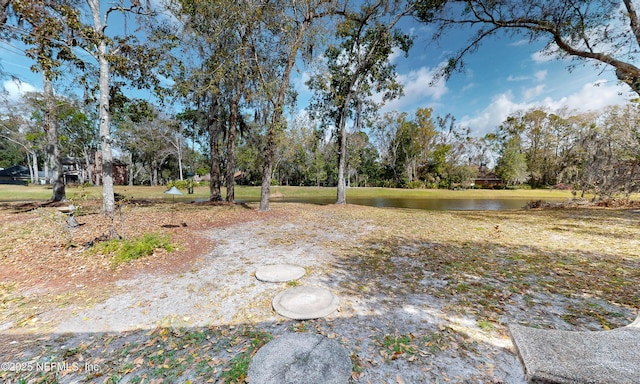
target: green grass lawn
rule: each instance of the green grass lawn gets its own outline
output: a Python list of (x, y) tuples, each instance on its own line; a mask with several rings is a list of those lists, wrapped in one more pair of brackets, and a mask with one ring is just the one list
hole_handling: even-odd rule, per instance
[[(470, 190), (460, 191), (429, 189), (360, 188), (348, 188), (347, 197), (362, 198), (389, 197), (414, 198), (523, 198), (527, 199), (564, 198), (572, 197), (569, 191), (539, 189), (535, 190)], [(0, 201), (19, 201), (46, 200), (51, 197), (52, 191), (51, 186), (29, 185), (31, 186), (0, 185)], [(272, 186), (271, 191), (272, 197), (297, 198), (336, 198), (336, 187), (314, 187)], [(171, 197), (163, 193), (168, 189), (164, 186), (115, 186), (115, 192), (136, 199), (167, 199)], [(66, 190), (67, 196), (71, 200), (84, 198), (95, 199), (101, 198), (101, 187), (82, 187), (68, 186)], [(236, 199), (245, 200), (258, 200), (260, 196), (260, 187), (235, 186)], [(209, 193), (209, 188), (205, 186), (195, 188), (194, 194), (190, 195), (183, 191), (184, 195), (175, 197), (181, 200), (208, 199)], [(222, 192), (224, 197), (226, 192), (223, 187)]]
[[(347, 188), (347, 198), (373, 198), (380, 197), (446, 199), (528, 199), (533, 200), (544, 199), (567, 199), (572, 197), (570, 191), (551, 190), (547, 189), (521, 190), (484, 190), (476, 189), (456, 191), (439, 189), (405, 189), (383, 188)], [(52, 191), (50, 186), (30, 185), (31, 186), (0, 185), (0, 201), (29, 201), (50, 199)], [(272, 198), (299, 199), (309, 198), (320, 199), (334, 199), (336, 195), (336, 187), (312, 187), (272, 186), (271, 191)], [(115, 192), (136, 199), (171, 199), (171, 196), (164, 194), (167, 188), (163, 186), (115, 186)], [(68, 186), (66, 191), (68, 200), (96, 199), (101, 199), (101, 187), (82, 187)], [(236, 200), (258, 201), (260, 197), (260, 186), (235, 186)], [(206, 200), (209, 196), (209, 190), (207, 186), (195, 187), (194, 194), (190, 195), (183, 191), (184, 195), (175, 196), (175, 200), (188, 201), (200, 199)], [(637, 199), (639, 195), (633, 195), (633, 199)], [(225, 195), (224, 187), (221, 192)]]

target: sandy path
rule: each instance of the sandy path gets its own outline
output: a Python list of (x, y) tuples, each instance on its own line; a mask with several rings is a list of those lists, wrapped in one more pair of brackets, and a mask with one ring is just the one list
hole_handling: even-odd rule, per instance
[[(307, 286), (319, 286), (330, 289), (340, 297), (340, 310), (322, 320), (308, 324), (317, 331), (336, 338), (348, 348), (363, 370), (357, 376), (357, 382), (421, 383), (434, 382), (483, 382), (524, 383), (524, 377), (509, 340), (504, 334), (488, 335), (480, 331), (474, 319), (453, 317), (442, 310), (442, 303), (432, 296), (413, 294), (398, 296), (385, 292), (357, 294), (343, 286), (348, 272), (336, 267), (340, 244), (354, 242), (372, 228), (363, 223), (344, 227), (320, 224), (322, 219), (310, 223), (300, 219), (294, 222), (265, 224), (257, 222), (232, 226), (207, 233), (215, 242), (215, 248), (195, 264), (190, 271), (179, 275), (141, 276), (118, 282), (123, 291), (103, 302), (74, 314), (60, 322), (55, 332), (90, 333), (117, 332), (129, 330), (152, 329), (158, 326), (176, 326), (195, 327), (249, 323), (268, 329), (274, 336), (291, 330), (291, 322), (277, 315), (271, 308), (271, 299), (279, 292), (287, 288), (287, 284), (262, 283), (252, 275), (258, 267), (269, 264), (286, 263), (305, 267), (308, 273), (298, 283)], [(413, 351), (409, 358), (390, 356), (384, 342), (400, 335), (408, 335), (426, 349)], [(431, 342), (418, 342), (432, 337), (442, 338)], [(420, 284), (435, 284), (439, 282), (426, 279)]]
[(143, 275), (117, 283), (124, 291), (93, 307), (64, 320), (56, 329), (57, 333), (74, 332), (117, 332), (136, 329), (150, 329), (159, 326), (197, 326), (219, 325), (247, 321), (277, 321), (276, 315), (271, 311), (270, 304), (271, 297), (284, 288), (282, 284), (270, 284), (257, 281), (254, 276), (255, 270), (264, 265), (284, 263), (302, 266), (308, 271), (304, 284), (320, 284), (322, 269), (331, 262), (331, 255), (320, 243), (327, 239), (340, 240), (345, 236), (338, 233), (326, 233), (316, 236), (307, 236), (304, 245), (287, 243), (287, 233), (293, 230), (297, 231), (304, 230), (302, 223), (268, 227), (268, 231), (254, 223), (250, 223), (209, 232), (209, 236), (215, 241), (215, 248), (195, 264), (188, 272), (177, 275), (163, 275), (157, 276)]

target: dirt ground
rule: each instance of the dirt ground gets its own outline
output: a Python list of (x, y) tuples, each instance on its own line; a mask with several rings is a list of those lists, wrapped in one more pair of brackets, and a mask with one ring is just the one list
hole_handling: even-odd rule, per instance
[[(81, 226), (70, 230), (56, 208), (13, 204), (2, 206), (0, 291), (1, 381), (9, 383), (71, 383), (250, 382), (245, 369), (252, 355), (265, 342), (289, 332), (315, 332), (339, 341), (350, 352), (353, 368), (352, 383), (524, 383), (524, 375), (508, 335), (509, 322), (556, 329), (605, 330), (630, 323), (640, 307), (637, 287), (640, 282), (640, 213), (635, 209), (574, 208), (500, 212), (431, 212), (351, 206), (320, 206), (296, 204), (272, 204), (272, 211), (260, 214), (253, 206), (129, 202), (112, 221), (97, 212), (97, 207), (87, 203), (76, 217)], [(277, 315), (270, 306), (273, 296), (292, 285), (317, 286), (329, 289), (340, 298), (339, 310), (324, 319), (294, 322)], [(174, 252), (162, 252), (113, 268), (110, 255), (95, 254), (93, 245), (106, 237), (112, 227), (126, 239), (148, 232), (167, 233), (178, 247)], [(308, 273), (296, 283), (263, 283), (253, 277), (257, 267), (281, 263), (303, 266)]]

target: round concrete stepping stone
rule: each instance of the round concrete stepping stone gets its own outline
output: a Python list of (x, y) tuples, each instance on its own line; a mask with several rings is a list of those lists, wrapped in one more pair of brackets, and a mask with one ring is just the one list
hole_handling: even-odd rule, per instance
[(304, 333), (291, 333), (271, 341), (263, 346), (254, 356), (249, 366), (248, 374), (250, 383), (269, 384), (346, 384), (351, 376), (352, 368), (349, 353), (340, 344), (335, 341), (316, 334)]
[(296, 280), (304, 276), (306, 272), (304, 268), (297, 266), (281, 264), (274, 265), (267, 265), (256, 270), (255, 275), (258, 280), (265, 282), (272, 282), (276, 283)]
[(326, 289), (315, 287), (294, 287), (279, 293), (273, 300), (272, 304), (277, 313), (281, 315), (292, 319), (301, 320), (314, 319), (327, 316), (332, 313), (338, 308), (339, 300), (335, 295)]

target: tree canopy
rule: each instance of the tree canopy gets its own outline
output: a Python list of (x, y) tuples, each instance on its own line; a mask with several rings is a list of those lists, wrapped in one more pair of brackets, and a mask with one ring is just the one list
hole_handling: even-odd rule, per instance
[(526, 38), (532, 41), (542, 41), (546, 43), (545, 53), (554, 57), (574, 59), (571, 66), (587, 61), (596, 65), (613, 67), (617, 79), (626, 84), (636, 93), (640, 95), (640, 69), (637, 64), (640, 47), (640, 21), (637, 14), (635, 0), (614, 0), (566, 1), (544, 0), (527, 1), (505, 0), (416, 0), (416, 15), (420, 20), (438, 26), (438, 31), (433, 35), (436, 40), (450, 29), (466, 25), (473, 33), (466, 45), (450, 58), (444, 74), (448, 76), (453, 71), (464, 67), (464, 57), (479, 48), (484, 40), (500, 32)]
[[(434, 27), (433, 40), (438, 40), (452, 29), (467, 26), (471, 37), (449, 60), (441, 75), (450, 76), (490, 36), (503, 33), (547, 44), (544, 53), (560, 58), (571, 58), (570, 67), (588, 62), (614, 70), (618, 79), (640, 96), (640, 72), (636, 66), (640, 36), (634, 1), (546, 1), (519, 2), (511, 0), (370, 0), (355, 2), (336, 0), (215, 1), (174, 0), (167, 3), (164, 12), (137, 1), (119, 1), (104, 9), (100, 1), (28, 0), (0, 3), (0, 25), (4, 25), (2, 38), (22, 41), (34, 63), (33, 70), (43, 74), (46, 94), (39, 113), (27, 117), (28, 108), (4, 108), (1, 163), (25, 161), (37, 182), (38, 168), (53, 169), (64, 155), (91, 170), (91, 162), (100, 159), (100, 178), (86, 177), (103, 185), (103, 212), (114, 213), (113, 165), (121, 161), (129, 167), (128, 183), (160, 184), (183, 179), (186, 168), (200, 175), (209, 174), (210, 200), (220, 200), (225, 185), (228, 200), (233, 202), (235, 182), (261, 186), (260, 210), (268, 210), (272, 183), (337, 187), (337, 203), (346, 203), (346, 186), (439, 187), (468, 187), (487, 165), (508, 184), (527, 183), (536, 188), (567, 183), (580, 192), (593, 191), (602, 196), (636, 191), (639, 164), (636, 104), (590, 113), (535, 108), (514, 113), (486, 137), (471, 137), (472, 127), (461, 126), (451, 115), (436, 116), (431, 106), (420, 106), (414, 111), (380, 111), (380, 106), (403, 93), (393, 58), (398, 52), (408, 54), (414, 34), (400, 27), (410, 15)], [(307, 86), (314, 92), (307, 110), (301, 112), (292, 79), (308, 75)], [(67, 94), (52, 87), (62, 85), (61, 74), (77, 86)], [(134, 92), (143, 88), (145, 98)]]

